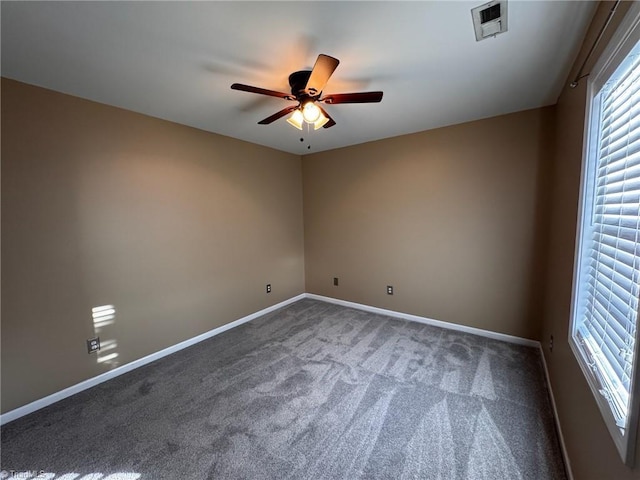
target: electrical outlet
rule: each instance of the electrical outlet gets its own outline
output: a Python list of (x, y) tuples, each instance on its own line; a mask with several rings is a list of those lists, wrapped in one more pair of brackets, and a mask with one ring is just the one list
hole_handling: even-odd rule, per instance
[(100, 341), (99, 337), (94, 337), (96, 338), (88, 339), (87, 342), (87, 349), (89, 354), (99, 351), (101, 347), (100, 346)]
[(392, 295), (394, 294), (393, 290), (393, 286), (389, 285), (387, 287), (387, 293), (388, 295)]
[(271, 293), (272, 289), (271, 284), (267, 284), (266, 287), (266, 293)]
[(333, 284), (334, 286), (338, 286), (339, 285), (339, 281), (338, 277), (334, 277), (333, 280)]
[(550, 337), (549, 348), (550, 352), (554, 351), (553, 350), (554, 344), (554, 338), (552, 334)]

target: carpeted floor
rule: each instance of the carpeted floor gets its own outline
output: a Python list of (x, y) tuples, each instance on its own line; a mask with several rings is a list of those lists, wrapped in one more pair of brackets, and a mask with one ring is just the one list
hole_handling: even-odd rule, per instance
[(61, 480), (204, 479), (566, 479), (538, 350), (531, 348), (305, 299), (3, 426), (0, 479), (8, 476), (8, 471), (52, 472), (36, 478)]

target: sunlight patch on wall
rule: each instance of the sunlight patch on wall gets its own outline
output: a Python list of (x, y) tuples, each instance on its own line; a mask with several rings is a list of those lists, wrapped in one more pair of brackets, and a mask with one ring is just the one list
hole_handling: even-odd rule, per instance
[(115, 333), (116, 311), (115, 306), (111, 304), (94, 307), (92, 309), (92, 314), (94, 333), (96, 337), (101, 337), (101, 345), (96, 358), (97, 363), (109, 365), (113, 368), (119, 366), (117, 347), (117, 342), (115, 338)]
[(112, 305), (106, 305), (92, 308), (92, 315), (93, 319), (94, 327), (99, 328), (114, 324), (115, 322), (115, 307)]

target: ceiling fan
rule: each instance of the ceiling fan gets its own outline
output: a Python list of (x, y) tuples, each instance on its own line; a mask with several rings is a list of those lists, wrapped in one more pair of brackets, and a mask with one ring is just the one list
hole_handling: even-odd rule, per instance
[(322, 96), (324, 87), (339, 64), (339, 60), (328, 55), (320, 54), (317, 59), (312, 70), (303, 70), (292, 73), (289, 77), (289, 82), (291, 89), (291, 93), (285, 93), (237, 83), (231, 84), (231, 89), (277, 97), (287, 100), (297, 102), (258, 122), (263, 125), (269, 124), (291, 113), (286, 122), (301, 130), (304, 122), (314, 126), (314, 129), (327, 128), (337, 124), (319, 103), (331, 104), (350, 103), (376, 103), (382, 100), (383, 95), (382, 91), (331, 94)]

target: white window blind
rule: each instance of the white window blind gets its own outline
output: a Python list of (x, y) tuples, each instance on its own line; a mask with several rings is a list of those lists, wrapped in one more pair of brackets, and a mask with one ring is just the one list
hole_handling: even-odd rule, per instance
[(638, 301), (640, 293), (640, 43), (638, 43), (596, 95), (592, 104), (591, 144), (586, 175), (584, 214), (581, 236), (581, 254), (576, 315), (574, 319), (574, 338), (596, 381), (599, 392), (607, 401), (620, 432), (624, 435), (629, 412), (636, 334), (638, 323)]

